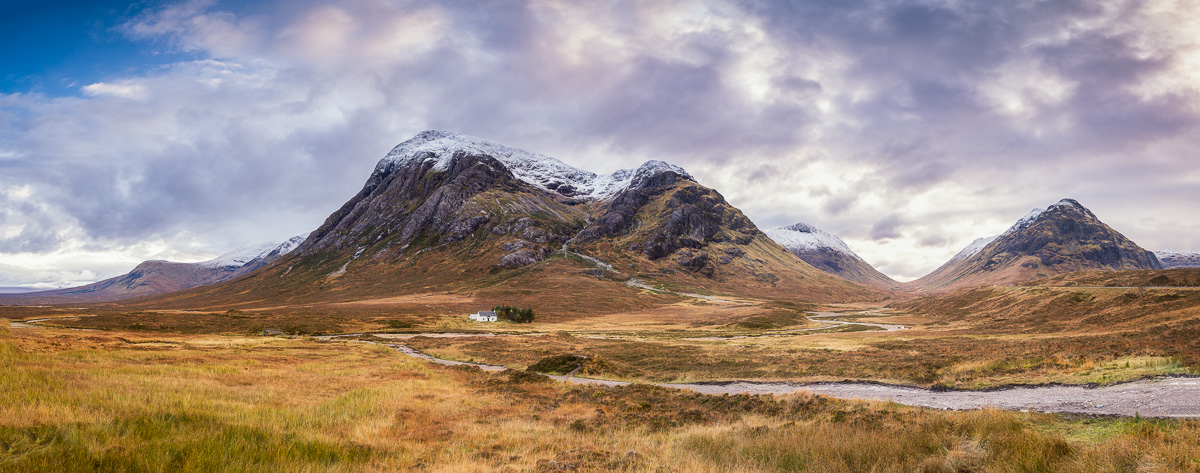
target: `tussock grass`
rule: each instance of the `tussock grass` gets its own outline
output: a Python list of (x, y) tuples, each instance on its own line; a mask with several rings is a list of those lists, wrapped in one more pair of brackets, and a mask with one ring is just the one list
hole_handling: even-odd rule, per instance
[(717, 471), (1196, 471), (1200, 464), (1200, 424), (1195, 422), (1075, 418), (996, 411), (942, 412), (891, 404), (845, 401), (807, 394), (783, 396), (710, 396), (643, 385), (610, 388), (561, 384), (534, 373), (511, 371), (499, 374), (425, 364), (380, 346), (351, 342), (320, 342), (308, 339), (95, 333), (22, 329), (10, 334), (5, 325), (0, 338), (0, 471), (307, 471)]

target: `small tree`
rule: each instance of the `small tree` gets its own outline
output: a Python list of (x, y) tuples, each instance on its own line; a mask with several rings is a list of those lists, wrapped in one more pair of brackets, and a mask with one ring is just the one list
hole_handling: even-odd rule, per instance
[(508, 320), (517, 323), (530, 323), (535, 319), (534, 312), (531, 308), (524, 308), (520, 309), (509, 306), (498, 306), (493, 309), (499, 319)]

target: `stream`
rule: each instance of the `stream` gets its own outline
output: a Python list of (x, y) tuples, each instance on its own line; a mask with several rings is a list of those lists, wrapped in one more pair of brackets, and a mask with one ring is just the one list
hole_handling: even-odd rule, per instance
[[(977, 391), (937, 391), (915, 387), (865, 382), (835, 382), (803, 383), (746, 381), (695, 383), (653, 383), (658, 386), (714, 395), (729, 394), (786, 394), (806, 392), (844, 399), (890, 401), (905, 405), (954, 410), (978, 409), (987, 407), (1009, 410), (1096, 415), (1135, 416), (1166, 418), (1200, 418), (1200, 377), (1161, 377), (1101, 387), (1070, 385), (1052, 385), (1008, 388)], [(383, 343), (402, 354), (441, 365), (475, 366), (486, 371), (498, 372), (509, 368), (504, 366), (448, 360), (435, 357), (398, 343)], [(404, 339), (418, 336), (457, 337), (491, 337), (508, 335), (489, 333), (382, 334), (381, 338)], [(570, 383), (621, 386), (632, 384), (628, 382), (559, 375), (551, 375), (553, 379)], [(46, 328), (36, 324), (55, 319), (46, 318), (10, 323), (13, 328)], [(321, 340), (334, 340), (359, 334), (314, 337)]]
[[(1049, 385), (974, 391), (937, 391), (915, 387), (854, 381), (810, 383), (764, 382), (745, 381), (701, 383), (652, 383), (661, 387), (687, 390), (710, 395), (735, 394), (788, 394), (806, 392), (838, 398), (896, 402), (900, 404), (947, 410), (968, 410), (988, 407), (1008, 410), (1095, 415), (1136, 416), (1166, 418), (1200, 418), (1200, 377), (1160, 377), (1101, 387), (1070, 385)], [(385, 344), (406, 355), (443, 365), (475, 366), (493, 372), (506, 370), (503, 366), (454, 361), (434, 357), (401, 344)], [(633, 384), (628, 382), (557, 375), (549, 375), (552, 379), (577, 384), (591, 384), (609, 386), (623, 386)]]

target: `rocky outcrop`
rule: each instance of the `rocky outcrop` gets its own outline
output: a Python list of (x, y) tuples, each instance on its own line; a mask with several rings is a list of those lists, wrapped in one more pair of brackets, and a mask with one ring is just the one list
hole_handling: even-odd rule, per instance
[(425, 237), (425, 241), (461, 241), (491, 221), (491, 217), (483, 212), (463, 212), (468, 200), (489, 189), (516, 193), (521, 185), (502, 164), (492, 157), (457, 152), (446, 169), (433, 170), (436, 162), (422, 161), (410, 166), (378, 167), (358, 194), (330, 216), (297, 251), (297, 255), (374, 246), (386, 238), (389, 244), (403, 246), (417, 243), (418, 237)]
[[(652, 260), (663, 258), (682, 250), (701, 250), (711, 244), (724, 242), (745, 245), (761, 233), (742, 213), (728, 204), (720, 194), (713, 190), (700, 186), (680, 175), (670, 172), (663, 172), (640, 180), (634, 180), (636, 185), (617, 195), (609, 204), (604, 213), (580, 234), (579, 240), (584, 242), (607, 238), (617, 238), (628, 242), (625, 249), (639, 253)], [(682, 268), (711, 275), (715, 261), (702, 251), (688, 251), (676, 258)], [(734, 250), (722, 259), (726, 264), (743, 251)]]

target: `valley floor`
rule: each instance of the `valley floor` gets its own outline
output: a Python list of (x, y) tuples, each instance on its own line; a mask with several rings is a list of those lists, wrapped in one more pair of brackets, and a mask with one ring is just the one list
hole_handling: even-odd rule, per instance
[(876, 402), (844, 401), (808, 394), (715, 396), (643, 385), (618, 386), (568, 385), (522, 371), (485, 372), (472, 367), (441, 367), (382, 346), (347, 341), (113, 330), (90, 332), (39, 327), (10, 329), (2, 324), (0, 340), (0, 471), (684, 471), (1197, 471), (1200, 467), (1200, 422), (1079, 417), (991, 410), (946, 412)]
[[(658, 286), (632, 287), (612, 283), (611, 293), (642, 298), (628, 310), (567, 316), (540, 305), (535, 323), (471, 323), (464, 315), (491, 306), (493, 296), (432, 293), (335, 303), (214, 310), (132, 310), (120, 307), (0, 307), (0, 315), (15, 322), (0, 325), (0, 471), (565, 471), (1200, 471), (1200, 420), (1147, 418), (1198, 415), (1200, 381), (1185, 378), (1200, 369), (1200, 292), (1188, 290), (1111, 287), (984, 287), (932, 298), (828, 306), (712, 295), (693, 297)], [(1060, 387), (1007, 392), (1039, 395), (1008, 401), (991, 388), (1049, 383), (1099, 385), (1099, 389)], [(583, 385), (557, 382), (547, 375), (607, 380)], [(1025, 409), (1128, 416), (1097, 417), (1029, 412)], [(940, 408), (984, 408), (960, 412), (905, 406), (885, 399)], [(877, 400), (840, 400), (813, 392)], [(435, 358), (461, 364), (447, 367), (430, 361)]]

